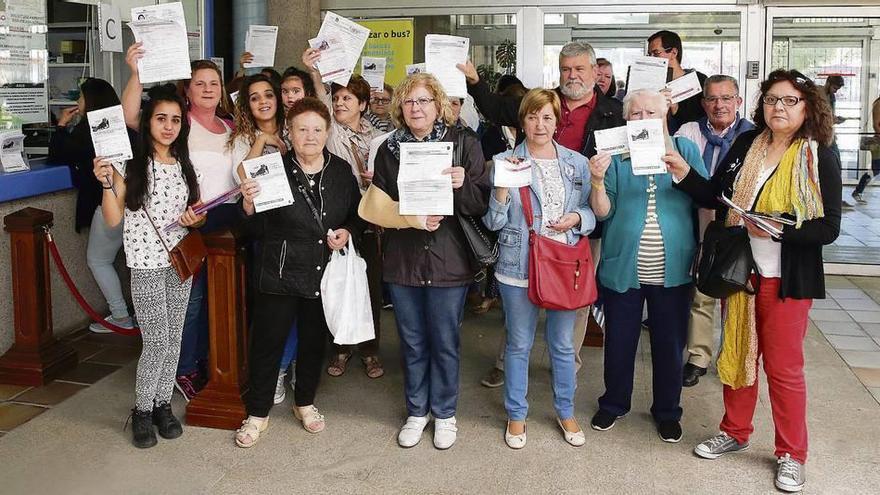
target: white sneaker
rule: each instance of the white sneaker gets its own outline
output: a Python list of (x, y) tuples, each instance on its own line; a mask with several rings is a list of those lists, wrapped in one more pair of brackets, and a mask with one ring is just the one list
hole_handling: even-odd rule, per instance
[(427, 415), (422, 417), (409, 416), (403, 426), (400, 430), (398, 436), (398, 443), (401, 447), (408, 448), (415, 446), (420, 442), (423, 431), (429, 421), (429, 417)]
[[(132, 317), (128, 317), (120, 319), (110, 316), (105, 319), (110, 323), (123, 328), (130, 329), (134, 328), (135, 323)], [(89, 325), (89, 330), (94, 333), (103, 334), (113, 333), (113, 331), (103, 326), (101, 323), (94, 322)]]
[(444, 450), (449, 448), (456, 442), (457, 431), (456, 420), (454, 416), (446, 419), (435, 419), (434, 430), (434, 445), (437, 449)]
[(286, 374), (284, 371), (280, 371), (278, 376), (276, 386), (273, 402), (276, 405), (281, 403), (285, 400), (286, 396), (286, 389), (285, 382)]

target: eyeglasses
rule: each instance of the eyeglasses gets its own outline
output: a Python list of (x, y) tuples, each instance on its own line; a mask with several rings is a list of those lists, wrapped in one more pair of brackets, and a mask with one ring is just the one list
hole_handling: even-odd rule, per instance
[(423, 97), (416, 99), (407, 99), (402, 101), (403, 107), (412, 107), (416, 105), (421, 108), (435, 101), (436, 100), (432, 98)]
[(382, 105), (386, 105), (390, 103), (392, 99), (384, 98), (373, 98), (371, 101), (372, 103)]
[(770, 106), (775, 106), (777, 102), (781, 101), (783, 105), (788, 107), (792, 107), (798, 104), (799, 102), (805, 99), (801, 97), (791, 96), (785, 96), (779, 97), (772, 95), (763, 95), (762, 100), (763, 104)]
[(729, 103), (736, 100), (739, 97), (736, 95), (723, 95), (721, 96), (712, 96), (702, 98), (708, 103), (713, 104), (719, 102), (725, 103)]
[(664, 53), (669, 53), (674, 49), (672, 48), (665, 48), (658, 50), (648, 51), (648, 55), (651, 56), (655, 57), (659, 57)]

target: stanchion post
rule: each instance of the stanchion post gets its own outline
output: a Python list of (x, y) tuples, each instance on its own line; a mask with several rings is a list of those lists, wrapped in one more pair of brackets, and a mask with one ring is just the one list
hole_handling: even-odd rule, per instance
[(207, 273), (208, 282), (207, 287), (210, 349), (209, 364), (209, 383), (186, 407), (186, 423), (190, 425), (224, 429), (237, 429), (246, 417), (245, 407), (242, 398), (245, 391), (247, 374), (246, 357), (247, 350), (245, 296), (246, 275), (243, 249), (232, 232), (223, 232), (205, 235), (204, 239), (208, 250)]
[(53, 331), (49, 261), (45, 233), (52, 224), (54, 215), (50, 212), (29, 207), (4, 216), (4, 228), (10, 235), (15, 340), (13, 345), (0, 359), (0, 383), (33, 386), (41, 386), (68, 370), (76, 366), (78, 362), (75, 349), (54, 338)]

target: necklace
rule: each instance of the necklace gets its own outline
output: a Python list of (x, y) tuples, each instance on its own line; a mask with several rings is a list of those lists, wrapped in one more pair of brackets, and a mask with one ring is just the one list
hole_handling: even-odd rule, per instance
[(315, 187), (315, 177), (322, 173), (326, 165), (326, 159), (322, 163), (320, 169), (315, 172), (311, 173), (306, 172), (303, 166), (298, 160), (294, 159), (294, 163), (296, 164), (306, 177), (308, 181), (310, 187)]

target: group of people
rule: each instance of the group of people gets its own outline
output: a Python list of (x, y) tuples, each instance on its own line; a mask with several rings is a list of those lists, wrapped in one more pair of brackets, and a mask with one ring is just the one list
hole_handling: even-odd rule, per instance
[[(708, 460), (748, 448), (758, 391), (757, 360), (765, 364), (776, 431), (777, 488), (797, 492), (804, 487), (807, 440), (803, 345), (811, 299), (825, 297), (821, 247), (834, 241), (840, 229), (841, 167), (833, 150), (833, 113), (820, 88), (796, 70), (776, 70), (761, 84), (759, 101), (751, 122), (737, 112), (742, 103), (736, 78), (698, 74), (703, 93), (673, 104), (668, 91), (634, 90), (619, 100), (609, 64), (601, 64), (590, 44), (577, 41), (564, 45), (559, 58), (560, 82), (554, 90), (507, 86), (494, 93), (469, 62), (458, 66), (486, 126), (495, 129), (493, 158), (484, 154), (488, 142), (459, 121), (460, 98), (449, 98), (436, 77), (423, 73), (410, 75), (397, 86), (374, 90), (358, 75), (343, 85), (324, 85), (315, 67), (321, 53), (307, 48), (299, 67), (236, 78), (238, 98), (232, 107), (219, 70), (210, 61), (194, 61), (191, 80), (150, 89), (145, 104), (136, 66), (144, 48), (132, 44), (126, 59), (132, 74), (120, 100), (136, 146), (135, 158), (123, 169), (87, 150), (87, 136), (59, 138), (84, 148), (74, 161), (80, 188), (76, 226), (90, 225), (89, 264), (110, 304), (113, 322), (132, 325), (115, 275), (103, 274), (122, 244), (132, 276), (132, 301), (145, 346), (138, 364), (132, 431), (136, 447), (156, 445), (155, 424), (162, 438), (175, 438), (183, 432), (169, 405), (175, 382), (189, 398), (204, 385), (206, 276), (181, 281), (171, 266), (167, 252), (193, 227), (205, 231), (237, 225), (249, 235), (250, 312), (247, 418), (233, 436), (238, 447), (253, 447), (267, 430), (271, 407), (284, 400), (287, 377), (295, 374), (293, 413), (307, 431), (318, 434), (327, 423), (315, 403), (321, 374), (342, 375), (355, 351), (372, 379), (385, 373), (377, 354), (383, 287), (388, 291), (399, 333), (407, 417), (397, 436), (400, 447), (415, 447), (432, 418), (434, 447), (447, 450), (457, 440), (461, 321), (469, 289), (483, 268), (475, 260), (457, 216), (476, 217), (498, 235), (498, 261), (489, 272), (505, 316), (504, 342), (496, 368), (503, 373), (506, 445), (521, 450), (527, 443), (529, 360), (541, 308), (529, 298), (529, 231), (570, 246), (589, 236), (604, 315), (604, 390), (589, 426), (605, 432), (630, 412), (636, 351), (643, 327), (648, 327), (652, 354), (653, 419), (663, 442), (681, 441), (681, 389), (696, 384), (712, 360), (715, 299), (696, 291), (692, 269), (708, 222), (746, 227), (757, 271), (751, 277), (756, 293), (739, 292), (723, 300), (723, 360), (730, 342), (746, 343), (742, 359), (730, 358), (722, 376), (725, 413), (717, 434), (694, 447), (695, 454)], [(321, 302), (320, 281), (331, 252), (345, 247), (351, 238), (366, 262), (376, 339), (353, 347), (335, 346), (324, 364), (329, 331)], [(553, 404), (564, 441), (576, 447), (587, 441), (575, 414), (576, 378), (589, 308), (546, 311), (545, 333), (552, 371)], [(403, 143), (447, 142), (453, 145), (453, 164), (445, 170), (453, 187), (454, 216), (401, 215), (398, 179)], [(634, 175), (630, 156), (596, 152), (595, 132), (643, 119), (661, 119), (666, 143), (665, 174)], [(295, 201), (289, 206), (256, 213), (260, 184), (245, 174), (241, 161), (279, 151)], [(532, 185), (518, 192), (494, 185), (490, 159), (531, 162)], [(647, 40), (648, 54), (669, 59), (670, 79), (683, 76), (681, 38), (663, 30)], [(722, 193), (743, 209), (784, 216), (792, 222), (774, 224), (783, 234), (775, 239), (718, 201)], [(82, 86), (79, 113), (119, 103), (106, 82), (88, 79)], [(241, 196), (203, 216), (192, 207), (237, 185)], [(527, 199), (535, 215), (527, 218), (523, 200)], [(156, 228), (176, 221), (168, 232)]]

